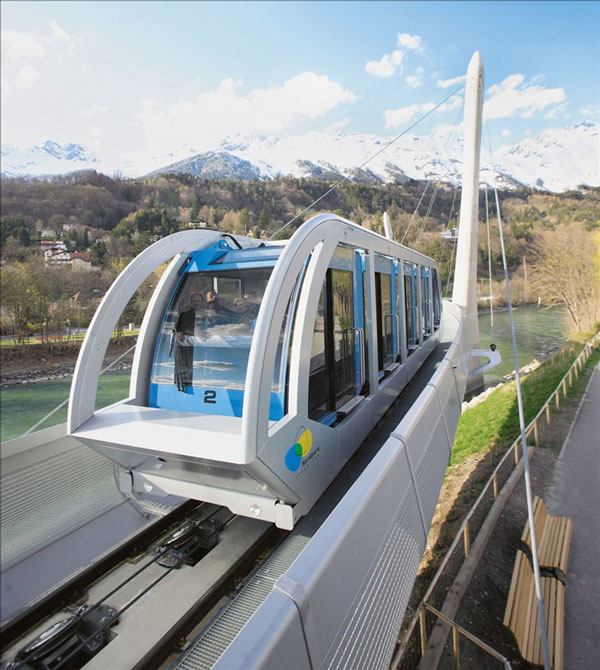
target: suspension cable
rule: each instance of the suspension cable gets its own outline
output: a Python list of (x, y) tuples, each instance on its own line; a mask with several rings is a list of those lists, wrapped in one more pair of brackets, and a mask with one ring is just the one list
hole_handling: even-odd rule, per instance
[(494, 334), (494, 322), (492, 276), (491, 254), (490, 233), (489, 211), (488, 200), (488, 186), (486, 182), (485, 187), (486, 222), (487, 234), (488, 260), (489, 286), (490, 321), (491, 335), (493, 342)]
[[(451, 279), (453, 280), (455, 271), (455, 265), (454, 260), (456, 252), (457, 244), (457, 240), (452, 240), (452, 249), (451, 256), (449, 262), (449, 267), (446, 285), (445, 292), (447, 298), (449, 294), (449, 287)], [(459, 217), (460, 209), (457, 212), (457, 227), (459, 223)], [(450, 227), (451, 217), (449, 217), (448, 226), (448, 230)], [(457, 186), (455, 193), (456, 194), (458, 190)], [(454, 206), (454, 200), (453, 203)]]
[(537, 600), (540, 634), (543, 652), (545, 670), (551, 670), (546, 624), (540, 573), (530, 477), (527, 441), (525, 425), (516, 341), (506, 257), (504, 244), (500, 205), (495, 176), (495, 168), (493, 160), (491, 141), (488, 127), (486, 122), (486, 128), (489, 146), (499, 234), (505, 279), (515, 371), (515, 376), (521, 437), (526, 497), (531, 537), (531, 550), (533, 562), (535, 588)]
[[(439, 190), (439, 179), (435, 184), (434, 190), (429, 203), (423, 222), (421, 226), (414, 245), (416, 249), (425, 230), (426, 225), (428, 221)], [(463, 103), (456, 117), (453, 125), (440, 152), (445, 156), (447, 147), (456, 129), (459, 120), (463, 113), (464, 103)]]
[(343, 183), (350, 180), (354, 174), (363, 168), (376, 157), (385, 151), (399, 139), (415, 127), (439, 108), (449, 99), (460, 91), (465, 87), (461, 86), (447, 96), (434, 107), (421, 116), (414, 122), (367, 159), (360, 165), (352, 170), (350, 173), (335, 183), (324, 193), (272, 234), (268, 239), (270, 240), (294, 222)]

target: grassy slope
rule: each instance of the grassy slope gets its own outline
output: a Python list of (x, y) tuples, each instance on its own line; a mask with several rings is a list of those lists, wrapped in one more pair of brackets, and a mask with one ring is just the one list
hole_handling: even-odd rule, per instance
[[(451, 465), (459, 464), (471, 454), (499, 447), (508, 448), (520, 433), (516, 391), (516, 383), (512, 381), (495, 390), (485, 401), (464, 412), (460, 418), (455, 439)], [(559, 356), (543, 363), (540, 367), (521, 380), (526, 425), (535, 417), (549, 396), (553, 392), (581, 349), (578, 344), (574, 353), (565, 355), (564, 359)], [(600, 349), (596, 349), (588, 361), (588, 366), (600, 358)]]

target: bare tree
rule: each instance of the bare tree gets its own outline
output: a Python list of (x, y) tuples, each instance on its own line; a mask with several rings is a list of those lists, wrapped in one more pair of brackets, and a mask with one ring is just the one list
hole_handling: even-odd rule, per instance
[(561, 306), (565, 309), (569, 326), (573, 332), (592, 331), (600, 318), (600, 235), (598, 231), (588, 232), (582, 223), (572, 223), (559, 226), (553, 230), (546, 230), (536, 235), (534, 257), (535, 256), (533, 285), (545, 304)]

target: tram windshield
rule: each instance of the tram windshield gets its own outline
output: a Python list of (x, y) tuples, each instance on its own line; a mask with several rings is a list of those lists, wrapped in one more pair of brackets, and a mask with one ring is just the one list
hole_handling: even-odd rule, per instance
[[(273, 267), (261, 268), (235, 269), (207, 272), (188, 273), (183, 280), (166, 316), (159, 339), (152, 371), (152, 384), (175, 384), (181, 392), (188, 387), (205, 387), (244, 390), (249, 353), (259, 308)], [(273, 390), (278, 391), (281, 375), (278, 366), (281, 356), (279, 351), (275, 370)]]

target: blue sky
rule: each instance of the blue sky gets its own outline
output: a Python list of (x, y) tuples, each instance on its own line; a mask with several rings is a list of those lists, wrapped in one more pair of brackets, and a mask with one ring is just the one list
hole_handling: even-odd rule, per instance
[[(252, 2), (248, 3), (206, 2), (3, 2), (2, 7), (2, 140), (5, 145), (28, 146), (49, 139), (80, 142), (98, 152), (155, 155), (188, 143), (201, 149), (232, 133), (295, 134), (316, 130), (394, 135), (462, 84), (447, 83), (464, 74), (473, 51), (480, 50), (484, 62), (487, 94), (486, 113), (495, 144), (516, 142), (526, 135), (586, 119), (599, 120), (600, 86), (600, 2)], [(460, 93), (417, 129), (421, 133), (442, 132), (460, 113)]]

